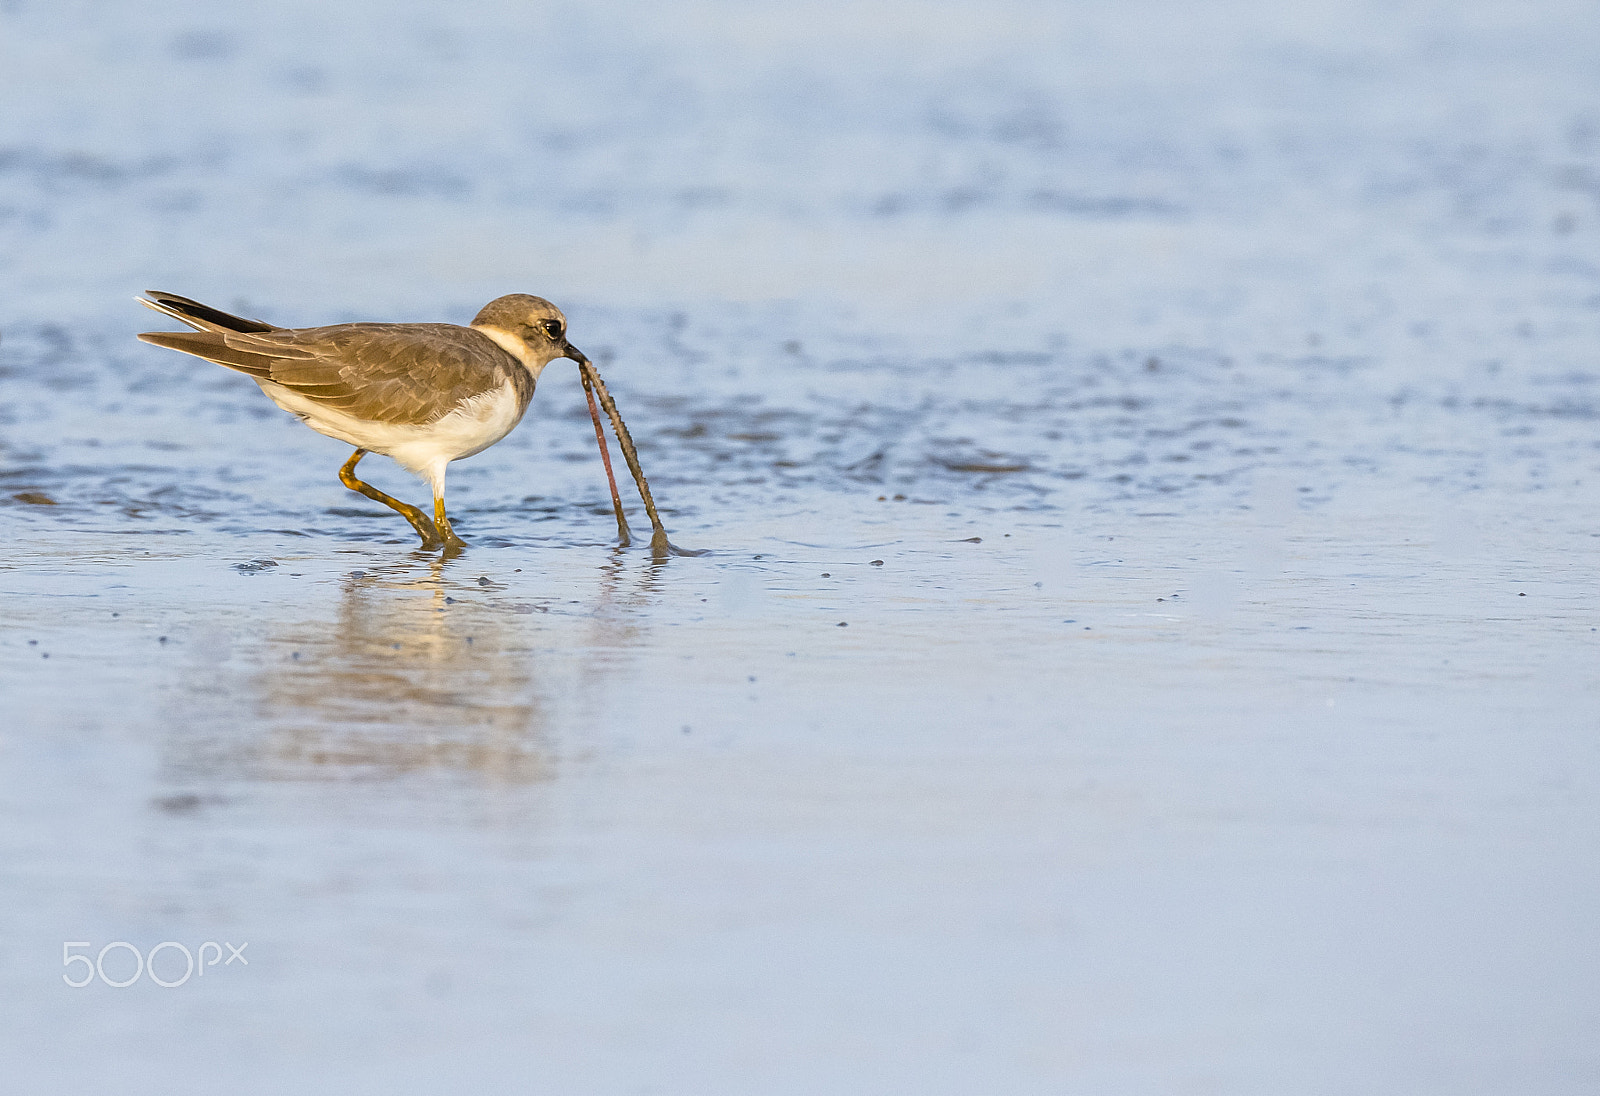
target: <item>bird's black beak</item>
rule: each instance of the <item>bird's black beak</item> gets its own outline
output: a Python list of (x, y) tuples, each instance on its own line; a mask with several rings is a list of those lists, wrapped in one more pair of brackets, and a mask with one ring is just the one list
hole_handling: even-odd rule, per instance
[(589, 359), (580, 350), (568, 343), (564, 342), (562, 346), (562, 356), (572, 360), (582, 365), (589, 364)]

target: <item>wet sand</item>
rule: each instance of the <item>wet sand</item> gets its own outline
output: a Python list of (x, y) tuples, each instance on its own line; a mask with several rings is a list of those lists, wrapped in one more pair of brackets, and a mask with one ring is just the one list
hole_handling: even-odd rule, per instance
[[(0, 223), (0, 598), (0, 1031), (9, 1082), (28, 1092), (818, 1092), (1575, 1093), (1594, 1089), (1600, 684), (1597, 334), (1600, 41), (1581, 5), (1331, 8), (1133, 6), (1097, 15), (1019, 3), (919, 12), (892, 6), (570, 8), (551, 21), (501, 10), (278, 6), (249, 26), (195, 4), (70, 18), (24, 4), (1, 9)], [(278, 412), (244, 377), (133, 341), (153, 320), (129, 298), (154, 286), (293, 327), (361, 318), (464, 321), (501, 291), (556, 299), (618, 400), (675, 543), (711, 551), (694, 559), (620, 550), (576, 368), (554, 363), (516, 433), (451, 471), (452, 521), (473, 547), (454, 560), (416, 551), (405, 522), (338, 485), (345, 449)], [(247, 958), (169, 989), (62, 986), (62, 943), (248, 941)], [(417, 502), (424, 488), (372, 457), (373, 484)]]

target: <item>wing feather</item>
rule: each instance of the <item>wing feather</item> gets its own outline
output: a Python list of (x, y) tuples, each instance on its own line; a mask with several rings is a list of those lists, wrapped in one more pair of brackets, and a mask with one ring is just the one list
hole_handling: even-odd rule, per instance
[(198, 330), (248, 332), (273, 330), (273, 326), (258, 320), (248, 319), (227, 313), (182, 296), (162, 291), (147, 290), (145, 298), (136, 298), (141, 304), (178, 320)]
[(215, 332), (156, 332), (137, 335), (140, 340), (155, 345), (184, 352), (247, 374), (258, 379), (270, 379), (271, 357), (229, 347), (223, 341), (222, 334)]
[(424, 424), (439, 418), (467, 399), (505, 384), (521, 367), (509, 353), (475, 329), (446, 324), (391, 324), (361, 323), (309, 329), (274, 329), (256, 332), (212, 331), (193, 333), (153, 333), (140, 335), (140, 340), (195, 355), (290, 389), (307, 398), (367, 420), (395, 424)]

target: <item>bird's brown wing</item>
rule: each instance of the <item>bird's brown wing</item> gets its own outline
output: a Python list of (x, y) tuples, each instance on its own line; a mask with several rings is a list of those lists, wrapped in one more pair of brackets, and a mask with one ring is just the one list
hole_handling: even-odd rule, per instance
[(189, 353), (263, 380), (277, 383), (319, 403), (371, 421), (395, 424), (423, 424), (437, 419), (468, 398), (499, 387), (519, 368), (515, 358), (478, 331), (454, 325), (359, 323), (308, 329), (276, 329), (264, 332), (149, 333), (138, 336), (142, 341)]

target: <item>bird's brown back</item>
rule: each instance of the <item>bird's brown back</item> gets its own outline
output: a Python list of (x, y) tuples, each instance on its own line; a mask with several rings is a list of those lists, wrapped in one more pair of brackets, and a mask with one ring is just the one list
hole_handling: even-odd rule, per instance
[(420, 425), (435, 421), (472, 397), (499, 388), (509, 380), (515, 386), (520, 406), (525, 407), (533, 392), (534, 380), (515, 358), (481, 332), (459, 325), (422, 323), (353, 323), (326, 327), (245, 332), (220, 331), (144, 333), (138, 336), (142, 341), (188, 353), (263, 380), (279, 384), (321, 404), (370, 421), (401, 425)]

